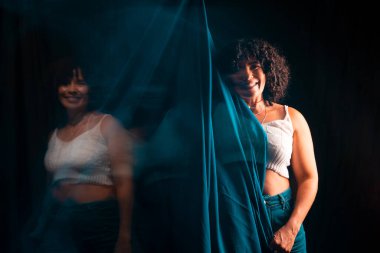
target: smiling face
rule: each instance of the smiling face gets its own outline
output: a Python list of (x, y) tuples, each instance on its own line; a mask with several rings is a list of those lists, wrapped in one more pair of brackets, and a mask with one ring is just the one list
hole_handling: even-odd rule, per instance
[(68, 83), (59, 85), (58, 90), (58, 94), (59, 100), (62, 105), (66, 110), (83, 111), (87, 109), (89, 88), (84, 78), (81, 68), (74, 68), (72, 72), (72, 76)]
[(264, 89), (266, 80), (266, 77), (262, 68), (259, 63), (245, 63), (239, 71), (229, 75), (229, 79), (232, 84), (233, 89), (245, 100), (261, 100)]

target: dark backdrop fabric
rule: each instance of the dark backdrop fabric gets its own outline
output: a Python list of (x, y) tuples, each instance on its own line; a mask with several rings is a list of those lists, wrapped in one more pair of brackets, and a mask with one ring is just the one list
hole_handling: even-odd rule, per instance
[[(379, 153), (378, 113), (379, 107), (377, 88), (379, 68), (377, 61), (379, 54), (377, 33), (376, 8), (368, 1), (352, 4), (335, 1), (282, 2), (275, 1), (206, 1), (209, 26), (217, 49), (233, 39), (250, 36), (265, 38), (280, 47), (290, 63), (292, 77), (287, 96), (283, 102), (301, 111), (307, 120), (312, 132), (320, 180), (317, 198), (305, 222), (309, 252), (365, 252), (376, 245), (376, 232), (379, 225), (380, 197), (379, 166), (376, 158)], [(119, 28), (112, 25), (118, 15), (107, 15), (130, 1), (93, 1), (84, 7), (77, 6), (70, 0), (64, 4), (75, 6), (71, 11), (57, 12), (53, 20), (45, 19), (47, 13), (55, 13), (58, 9), (50, 8), (49, 4), (56, 1), (2, 1), (0, 6), (1, 38), (0, 42), (1, 126), (3, 140), (1, 147), (1, 181), (2, 205), (0, 210), (2, 226), (4, 233), (1, 244), (1, 252), (21, 252), (20, 239), (25, 228), (39, 206), (46, 187), (46, 176), (43, 166), (43, 155), (46, 149), (47, 136), (53, 126), (54, 100), (51, 87), (46, 84), (49, 60), (69, 49), (69, 42), (62, 48), (61, 31), (67, 29), (60, 20), (71, 18), (79, 25), (88, 24), (100, 17), (104, 22), (94, 24), (93, 30), (73, 29), (72, 36), (79, 40), (87, 37), (92, 39), (101, 37), (100, 51), (111, 41), (129, 40), (113, 37), (113, 32)], [(111, 52), (116, 63), (125, 64), (125, 59), (116, 57), (123, 52)], [(98, 54), (81, 49), (84, 54), (96, 58)], [(135, 46), (133, 41), (125, 48), (126, 52)], [(166, 6), (176, 5), (176, 1), (169, 1)], [(131, 56), (127, 62), (134, 62), (138, 60)], [(114, 109), (112, 102), (108, 107)], [(93, 31), (102, 30), (100, 34)]]

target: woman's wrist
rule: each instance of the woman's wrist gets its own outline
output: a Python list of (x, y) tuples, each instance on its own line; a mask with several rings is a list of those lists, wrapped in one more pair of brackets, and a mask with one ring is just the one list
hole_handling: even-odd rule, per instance
[(292, 218), (287, 222), (286, 226), (292, 231), (293, 235), (297, 235), (299, 230), (300, 230), (300, 228), (302, 224), (303, 223), (293, 218)]

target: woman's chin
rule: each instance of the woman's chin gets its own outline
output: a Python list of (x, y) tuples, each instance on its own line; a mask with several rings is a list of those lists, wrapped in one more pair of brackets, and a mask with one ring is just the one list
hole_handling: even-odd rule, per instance
[(240, 92), (239, 95), (244, 99), (250, 99), (256, 97), (258, 94), (255, 92), (251, 90), (250, 91)]
[(260, 95), (260, 91), (257, 86), (255, 86), (250, 89), (235, 89), (236, 92), (244, 99), (248, 99), (259, 96)]
[(76, 110), (80, 111), (83, 110), (86, 106), (81, 103), (62, 103), (63, 107), (67, 110), (74, 111), (78, 111)]
[(67, 110), (83, 110), (83, 108), (85, 108), (87, 104), (87, 100), (82, 99), (72, 100), (65, 99), (61, 99), (60, 101), (63, 107)]

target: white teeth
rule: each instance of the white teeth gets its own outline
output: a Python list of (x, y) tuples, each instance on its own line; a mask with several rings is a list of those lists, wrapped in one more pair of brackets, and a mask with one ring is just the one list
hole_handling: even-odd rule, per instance
[(249, 84), (241, 85), (242, 90), (243, 89), (251, 89), (255, 87), (255, 86), (259, 86), (259, 83), (247, 83)]
[(74, 97), (66, 97), (66, 101), (67, 100), (70, 102), (76, 102), (80, 100), (80, 98)]
[(64, 96), (64, 97), (69, 99), (71, 98), (75, 99), (79, 99), (83, 97), (79, 96)]

